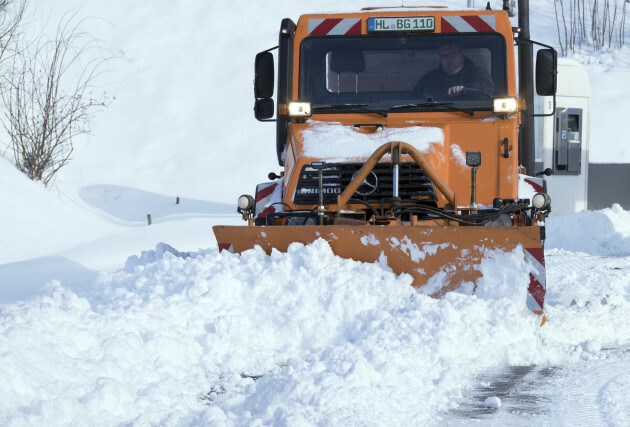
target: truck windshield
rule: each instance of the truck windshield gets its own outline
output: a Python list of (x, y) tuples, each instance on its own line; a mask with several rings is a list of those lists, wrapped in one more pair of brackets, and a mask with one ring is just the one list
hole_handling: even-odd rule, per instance
[(338, 37), (309, 37), (302, 42), (299, 82), (299, 100), (311, 102), (314, 112), (326, 113), (347, 110), (357, 110), (353, 106), (360, 105), (363, 112), (373, 110), (381, 113), (407, 111), (459, 110), (467, 112), (491, 109), (491, 98), (498, 96), (505, 96), (507, 92), (505, 41), (503, 37), (495, 33), (459, 35), (429, 34), (402, 36), (381, 35)]

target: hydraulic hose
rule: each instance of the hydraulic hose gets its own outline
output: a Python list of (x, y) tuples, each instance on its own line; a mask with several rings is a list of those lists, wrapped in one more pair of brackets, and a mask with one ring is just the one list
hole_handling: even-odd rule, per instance
[(499, 218), (499, 216), (516, 212), (526, 209), (530, 205), (524, 204), (509, 204), (497, 211), (486, 213), (481, 213), (476, 216), (475, 221), (471, 221), (471, 216), (466, 216), (448, 213), (438, 208), (422, 205), (408, 205), (400, 207), (397, 211), (401, 213), (430, 213), (442, 218), (458, 222), (462, 224), (475, 226), (484, 225)]

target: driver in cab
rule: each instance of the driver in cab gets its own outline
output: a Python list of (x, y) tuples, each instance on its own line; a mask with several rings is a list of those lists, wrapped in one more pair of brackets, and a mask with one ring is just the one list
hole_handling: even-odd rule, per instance
[(424, 101), (436, 101), (448, 99), (448, 97), (465, 96), (474, 99), (488, 99), (494, 94), (494, 84), (489, 73), (476, 65), (466, 55), (457, 43), (450, 42), (440, 45), (439, 52), (440, 66), (424, 75), (416, 85), (414, 91)]

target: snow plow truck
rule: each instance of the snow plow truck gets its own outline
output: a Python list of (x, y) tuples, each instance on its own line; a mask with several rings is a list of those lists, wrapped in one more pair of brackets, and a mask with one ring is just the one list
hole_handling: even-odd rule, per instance
[[(529, 36), (526, 0), (520, 0), (519, 28), (512, 26), (507, 10), (453, 10), (443, 6), (426, 7), (366, 8), (354, 13), (306, 14), (296, 23), (286, 18), (281, 23), (278, 46), (259, 53), (255, 60), (255, 117), (261, 121), (275, 121), (277, 160), (283, 171), (269, 174), (269, 182), (259, 184), (254, 195), (243, 194), (236, 204), (247, 226), (213, 226), (219, 249), (238, 253), (259, 246), (269, 254), (273, 248), (284, 252), (293, 241), (305, 244), (324, 238), (337, 256), (365, 262), (385, 262), (396, 273), (410, 273), (414, 284), (436, 298), (467, 283), (475, 286), (481, 275), (479, 265), (490, 250), (512, 251), (520, 245), (531, 269), (526, 307), (542, 316), (545, 293), (544, 221), (551, 208), (541, 171), (533, 171), (533, 43)], [(555, 96), (557, 55), (554, 49), (543, 44), (536, 57), (536, 91), (540, 96)]]

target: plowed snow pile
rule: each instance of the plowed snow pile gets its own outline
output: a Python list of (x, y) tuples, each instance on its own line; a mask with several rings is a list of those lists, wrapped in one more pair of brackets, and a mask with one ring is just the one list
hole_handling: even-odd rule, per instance
[[(437, 301), (410, 288), (410, 276), (396, 276), (385, 267), (337, 258), (323, 240), (307, 246), (294, 244), (287, 253), (264, 254), (261, 250), (251, 250), (240, 256), (210, 249), (199, 253), (180, 253), (164, 244), (127, 261), (125, 269), (101, 276), (95, 285), (76, 294), (55, 282), (42, 297), (3, 307), (0, 312), (0, 394), (0, 424), (66, 425), (90, 420), (98, 423), (183, 424), (322, 423), (334, 425), (382, 422), (403, 425), (435, 422), (440, 413), (454, 407), (463, 390), (470, 387), (476, 373), (488, 368), (513, 365), (577, 363), (600, 357), (602, 345), (630, 345), (630, 285), (627, 277), (617, 277), (616, 293), (600, 299), (599, 294), (606, 287), (583, 277), (566, 284), (567, 288), (550, 290), (547, 308), (549, 322), (539, 329), (539, 318), (523, 308), (528, 275), (521, 248), (511, 253), (494, 253), (483, 263), (484, 279), (479, 296), (452, 293)], [(559, 304), (569, 287), (590, 289), (593, 300)], [(611, 411), (628, 403), (629, 385), (622, 381), (614, 386), (625, 393), (608, 394)], [(628, 213), (618, 209), (607, 213), (617, 218)], [(569, 233), (558, 225), (557, 234)], [(589, 213), (568, 216), (576, 219)]]

